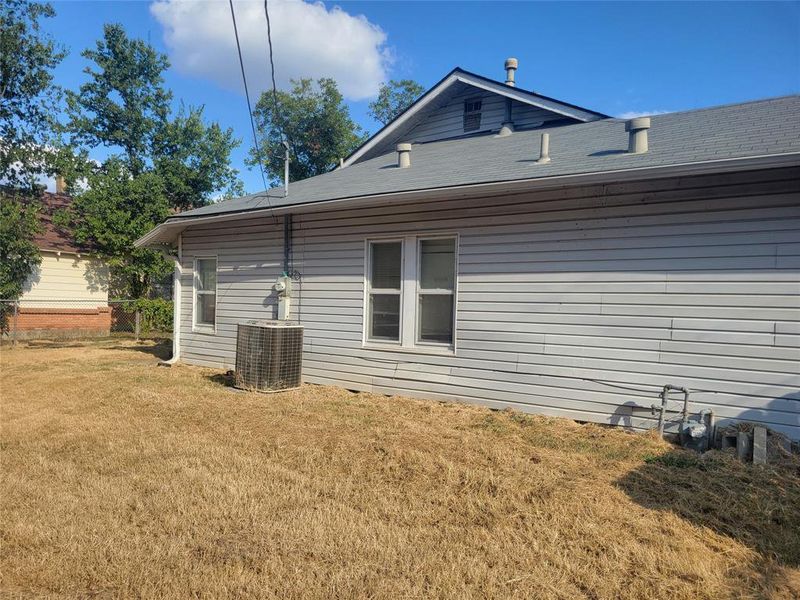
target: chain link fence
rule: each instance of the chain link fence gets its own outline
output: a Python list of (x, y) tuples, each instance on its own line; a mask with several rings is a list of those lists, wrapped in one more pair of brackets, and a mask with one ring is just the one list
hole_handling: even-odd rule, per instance
[(172, 337), (172, 301), (160, 298), (135, 300), (129, 299), (45, 298), (23, 298), (19, 300), (0, 299), (0, 335), (3, 343), (15, 344), (27, 340), (54, 340), (111, 337), (156, 338)]

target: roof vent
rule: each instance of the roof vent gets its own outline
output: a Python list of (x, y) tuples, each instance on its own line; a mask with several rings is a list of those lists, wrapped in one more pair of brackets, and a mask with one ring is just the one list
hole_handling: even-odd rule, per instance
[(398, 168), (409, 168), (411, 165), (411, 159), (410, 154), (412, 145), (409, 143), (399, 143), (396, 148), (398, 157)]
[(537, 165), (538, 164), (545, 164), (550, 162), (549, 149), (549, 134), (544, 132), (541, 136), (540, 149), (540, 154), (539, 158), (535, 161)]
[(651, 125), (649, 117), (639, 117), (628, 120), (625, 125), (625, 129), (629, 134), (629, 145), (628, 152), (633, 154), (646, 153), (648, 150), (648, 130)]
[(518, 67), (518, 61), (515, 57), (506, 59), (504, 67), (506, 71), (506, 79), (505, 84), (514, 88), (515, 84), (515, 72)]

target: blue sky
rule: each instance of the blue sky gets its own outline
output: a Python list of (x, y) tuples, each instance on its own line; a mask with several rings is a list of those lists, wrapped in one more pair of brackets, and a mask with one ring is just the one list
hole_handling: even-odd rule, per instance
[[(503, 79), (503, 60), (511, 55), (519, 59), (518, 86), (609, 114), (676, 111), (800, 92), (800, 2), (591, 3), (485, 2), (326, 2), (323, 7), (304, 6), (299, 0), (271, 0), (276, 59), (281, 87), (291, 77), (331, 75), (341, 82), (354, 119), (371, 133), (378, 127), (366, 114), (367, 104), (378, 83), (385, 78), (412, 78), (429, 87), (456, 65), (495, 79)], [(46, 23), (46, 30), (71, 51), (56, 73), (57, 84), (74, 89), (84, 81), (83, 69), (87, 64), (79, 53), (99, 39), (105, 22), (121, 22), (131, 36), (149, 39), (154, 46), (169, 55), (174, 65), (165, 76), (177, 102), (206, 105), (206, 117), (234, 130), (243, 143), (232, 158), (249, 192), (261, 189), (260, 175), (244, 166), (244, 158), (252, 142), (234, 47), (228, 3), (200, 2), (188, 5), (165, 0), (155, 10), (150, 2), (53, 2), (58, 15)], [(260, 2), (241, 3), (235, 6), (245, 48), (248, 75), (254, 87), (264, 88), (268, 66), (263, 41), (266, 29)]]

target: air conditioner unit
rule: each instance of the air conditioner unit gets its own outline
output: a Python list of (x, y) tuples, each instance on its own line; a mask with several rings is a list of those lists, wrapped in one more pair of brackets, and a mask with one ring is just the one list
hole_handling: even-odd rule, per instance
[(295, 322), (279, 320), (251, 320), (238, 324), (236, 352), (235, 377), (235, 387), (242, 389), (267, 392), (284, 391), (301, 386), (302, 368), (303, 327)]

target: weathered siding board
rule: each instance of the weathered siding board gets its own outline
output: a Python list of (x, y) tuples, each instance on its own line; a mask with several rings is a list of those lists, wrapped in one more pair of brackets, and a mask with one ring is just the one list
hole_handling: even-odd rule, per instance
[[(458, 399), (577, 419), (642, 426), (652, 423), (647, 413), (631, 413), (630, 404), (649, 406), (664, 383), (690, 387), (695, 408), (711, 408), (723, 419), (756, 419), (800, 439), (800, 192), (796, 170), (602, 186), (487, 199), (401, 204), (388, 207), (295, 215), (293, 267), (302, 273), (292, 311), (305, 325), (304, 373), (307, 381), (424, 398)], [(234, 360), (236, 323), (244, 318), (273, 317), (275, 298), (270, 287), (282, 269), (282, 227), (265, 218), (187, 230), (183, 236), (184, 273), (182, 357), (191, 363), (230, 368)], [(364, 244), (368, 237), (429, 231), (457, 232), (460, 237), (458, 295), (457, 352), (454, 356), (362, 348)], [(218, 327), (214, 336), (191, 332), (191, 268), (194, 255), (219, 256)]]

